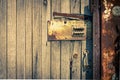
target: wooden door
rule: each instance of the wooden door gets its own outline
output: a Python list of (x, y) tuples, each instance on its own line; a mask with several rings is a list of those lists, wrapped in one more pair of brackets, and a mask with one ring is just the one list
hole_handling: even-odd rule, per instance
[[(92, 79), (93, 74), (92, 71), (93, 66), (92, 63), (93, 63), (92, 58), (93, 53), (92, 48), (92, 25), (91, 18), (90, 22), (91, 23), (87, 25), (87, 36), (88, 36), (86, 41), (51, 41), (51, 56), (52, 56), (51, 60), (52, 66), (51, 65), (52, 71), (51, 69), (52, 75), (51, 73), (52, 77), (50, 78), (61, 78), (65, 79), (63, 78), (80, 79), (80, 78), (83, 79)], [(88, 0), (62, 0), (60, 1), (56, 0), (52, 0), (52, 9), (51, 7), (52, 12), (66, 13), (77, 14), (82, 14), (90, 16), (92, 16), (90, 12), (90, 1)], [(88, 62), (89, 60), (88, 65), (89, 63), (90, 67), (89, 69), (85, 69), (83, 65), (84, 65), (84, 57), (85, 57), (83, 52), (87, 49), (89, 51), (88, 58)], [(56, 71), (58, 71), (61, 73), (56, 73)], [(50, 19), (53, 19), (53, 15), (52, 18)], [(61, 67), (58, 67), (59, 65)], [(56, 66), (57, 64), (58, 66)], [(52, 13), (51, 14), (52, 16)]]
[[(96, 36), (96, 34), (99, 34), (99, 28), (94, 30), (93, 30), (95, 25), (99, 27), (98, 21), (99, 23), (98, 10), (98, 2), (96, 2), (97, 7), (95, 7), (95, 13), (92, 14), (90, 10), (90, 0), (0, 0), (0, 78), (16, 78), (23, 79), (21, 78), (48, 79), (60, 79), (58, 78), (65, 79), (93, 79), (91, 78), (97, 79), (99, 75), (99, 63), (99, 47), (94, 46), (94, 49), (93, 47), (93, 43), (96, 45), (99, 46), (97, 39), (99, 40), (99, 36)], [(89, 19), (89, 21), (84, 21), (87, 25), (87, 39), (84, 41), (48, 41), (47, 38), (47, 21), (53, 19), (53, 12), (67, 13), (76, 14), (80, 14), (87, 15)], [(85, 59), (88, 59), (88, 65), (89, 65), (86, 69), (85, 67)], [(88, 53), (88, 57), (85, 56), (84, 53), (86, 50)], [(96, 23), (91, 22), (93, 17), (93, 21)], [(94, 43), (93, 40), (93, 37), (95, 37)], [(92, 63), (97, 63), (98, 65), (94, 64)], [(97, 20), (96, 18), (95, 20), (96, 16), (97, 14)], [(92, 56), (95, 55), (95, 57)]]

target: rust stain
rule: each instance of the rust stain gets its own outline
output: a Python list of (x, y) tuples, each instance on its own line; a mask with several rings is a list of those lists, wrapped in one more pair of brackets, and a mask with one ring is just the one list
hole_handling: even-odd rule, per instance
[(117, 50), (116, 49), (116, 44), (118, 48), (119, 45), (120, 47), (119, 43), (120, 41), (117, 40), (118, 36), (119, 37), (118, 33), (119, 35), (119, 29), (117, 32), (116, 27), (116, 25), (120, 25), (119, 20), (120, 22), (120, 17), (116, 17), (112, 15), (111, 11), (113, 7), (114, 6), (118, 5), (120, 6), (119, 0), (114, 0), (116, 1), (110, 0), (103, 0), (102, 5), (102, 34), (101, 32), (102, 36), (102, 80), (111, 80), (113, 79), (113, 75), (118, 74), (116, 70), (120, 69), (118, 67), (119, 64), (118, 57), (115, 56), (118, 55), (119, 51), (117, 51), (118, 50), (120, 50), (120, 49), (117, 48)]

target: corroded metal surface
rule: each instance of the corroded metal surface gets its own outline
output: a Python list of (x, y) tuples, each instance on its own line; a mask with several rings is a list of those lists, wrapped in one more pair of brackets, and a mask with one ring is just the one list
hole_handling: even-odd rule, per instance
[(84, 20), (74, 21), (76, 20), (68, 20), (70, 21), (62, 20), (51, 20), (53, 21), (49, 21), (48, 24), (48, 40), (85, 40), (86, 38), (86, 25)]
[(114, 16), (112, 12), (112, 10), (114, 7), (115, 6), (120, 6), (120, 4), (119, 0), (102, 0), (101, 4), (102, 2), (102, 80), (110, 80), (115, 79), (117, 80), (118, 76), (119, 66), (118, 67), (119, 63), (119, 56), (120, 52), (118, 52), (120, 49), (118, 45), (119, 45), (119, 40), (120, 38), (118, 38), (120, 34), (119, 32), (120, 30), (120, 16)]

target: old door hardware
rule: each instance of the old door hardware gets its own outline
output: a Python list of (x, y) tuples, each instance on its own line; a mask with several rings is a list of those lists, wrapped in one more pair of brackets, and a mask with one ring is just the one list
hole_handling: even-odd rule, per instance
[(115, 16), (120, 16), (120, 6), (114, 6), (112, 9), (112, 14)]
[(92, 16), (88, 15), (77, 14), (73, 14), (63, 13), (53, 12), (54, 19), (59, 18), (65, 18), (71, 20), (91, 20), (92, 18)]
[(83, 53), (83, 70), (86, 71), (89, 67), (88, 61), (88, 57), (89, 51), (88, 50), (84, 50)]
[(48, 21), (48, 40), (85, 40), (86, 38), (86, 25), (84, 21), (85, 20), (78, 20), (80, 21), (72, 20), (65, 20), (67, 21), (61, 20), (50, 20), (52, 21)]
[(48, 21), (48, 31), (47, 29), (48, 33), (48, 40), (86, 40), (86, 32), (87, 34), (86, 30), (88, 25), (87, 24), (92, 20), (92, 16), (87, 15), (83, 15), (79, 14), (80, 15), (76, 14), (72, 14), (64, 13), (53, 12), (53, 15), (54, 19), (50, 21)]

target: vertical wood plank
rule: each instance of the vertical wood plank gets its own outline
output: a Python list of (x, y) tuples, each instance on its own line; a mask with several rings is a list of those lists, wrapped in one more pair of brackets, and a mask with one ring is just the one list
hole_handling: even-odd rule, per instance
[[(82, 41), (82, 67), (81, 65), (82, 69), (82, 74), (81, 78), (84, 79), (86, 79), (86, 72), (83, 67), (84, 67), (83, 63), (84, 64), (83, 58), (84, 56), (83, 51), (86, 50), (86, 41)], [(81, 0), (81, 14), (88, 14), (84, 12), (87, 10), (85, 9), (88, 5), (88, 0)]]
[(0, 0), (0, 77), (1, 79), (5, 79), (7, 75), (5, 74), (7, 74), (6, 71), (6, 66), (7, 68), (6, 63), (6, 55), (7, 57), (6, 52), (6, 0)]
[(25, 1), (25, 6), (26, 14), (25, 12), (26, 18), (25, 16), (26, 20), (26, 26), (25, 30), (26, 38), (25, 37), (26, 41), (25, 43), (27, 44), (25, 44), (26, 46), (25, 50), (26, 48), (25, 52), (26, 50), (25, 54), (26, 52), (25, 57), (25, 78), (27, 79), (31, 79), (32, 77), (32, 24), (33, 26), (32, 21), (33, 21), (32, 18), (32, 0), (25, 0), (26, 2)]
[(8, 9), (7, 14), (7, 59), (8, 73), (7, 71), (8, 75), (7, 78), (16, 78), (16, 0), (8, 0), (7, 5)]
[[(87, 32), (86, 30), (87, 34), (87, 39), (84, 41), (82, 41), (82, 67), (81, 65), (82, 69), (82, 79), (91, 79), (93, 75), (91, 74), (93, 74), (92, 71), (92, 63), (93, 65), (92, 60), (92, 54), (93, 56), (92, 52), (93, 54), (92, 49), (92, 44), (93, 46), (92, 41), (92, 25), (89, 21), (85, 21), (85, 22), (87, 28)], [(81, 0), (81, 14), (90, 15), (91, 15), (90, 9), (90, 5), (88, 4), (90, 4), (90, 0)], [(86, 51), (86, 49), (89, 53), (88, 54), (87, 60), (88, 58), (88, 64), (89, 68), (85, 68), (84, 63), (85, 58), (84, 57), (84, 51)]]
[(50, 8), (51, 8), (50, 4), (50, 0), (42, 0), (42, 78), (45, 79), (49, 79), (50, 77), (50, 42), (47, 41), (47, 21), (50, 20)]
[(71, 6), (70, 4), (71, 12), (71, 13), (76, 14), (80, 14), (81, 10), (80, 6), (81, 8), (80, 4), (81, 5), (80, 1), (82, 0), (71, 0)]
[(50, 76), (51, 74), (51, 79), (60, 79), (60, 42), (56, 41), (58, 42), (52, 42), (51, 45), (52, 43), (51, 48), (51, 73)]
[[(72, 49), (71, 48), (72, 52), (71, 54), (72, 56), (72, 70), (71, 75), (72, 73), (71, 77), (72, 75), (72, 79), (80, 79), (81, 71), (81, 41), (72, 41), (72, 47), (71, 45)], [(71, 0), (71, 13), (74, 14), (80, 14), (80, 0)]]
[(91, 15), (90, 10), (90, 6), (89, 3), (90, 5), (90, 0), (81, 0), (81, 14)]
[[(51, 74), (50, 74), (52, 79), (60, 79), (60, 41), (52, 41), (51, 44)], [(61, 0), (52, 0), (52, 10), (51, 8), (52, 12), (51, 14), (54, 12), (60, 12), (60, 6)], [(52, 16), (52, 18), (53, 18), (53, 17)]]
[(68, 42), (66, 41), (62, 41), (61, 46), (61, 79), (70, 79), (70, 55), (71, 51), (70, 50), (70, 45), (71, 47), (69, 40)]
[(42, 31), (41, 33), (42, 27), (41, 22), (42, 18), (41, 20), (41, 14), (42, 0), (33, 0), (33, 38), (32, 36), (33, 40), (33, 79), (42, 78), (42, 44), (41, 46), (42, 42), (41, 44), (42, 40), (42, 33), (41, 35)]
[[(70, 45), (71, 45), (70, 41), (61, 41), (61, 78), (64, 79), (70, 79), (70, 60), (71, 52), (70, 47), (71, 49)], [(66, 13), (70, 13), (70, 0), (62, 0), (61, 3), (61, 12)]]
[(71, 48), (72, 52), (72, 70), (71, 75), (72, 73), (71, 77), (72, 75), (72, 79), (80, 79), (81, 71), (81, 41), (74, 41), (76, 42), (72, 42), (72, 47), (71, 45), (72, 49)]
[(25, 78), (25, 0), (17, 0), (17, 77), (18, 79), (22, 79)]
[(94, 8), (93, 15), (93, 79), (100, 79), (101, 75), (100, 77), (100, 62), (101, 64), (100, 60), (101, 56), (100, 58), (100, 18), (99, 13), (100, 15), (99, 8), (99, 0), (95, 0), (94, 3), (94, 5), (97, 7)]

